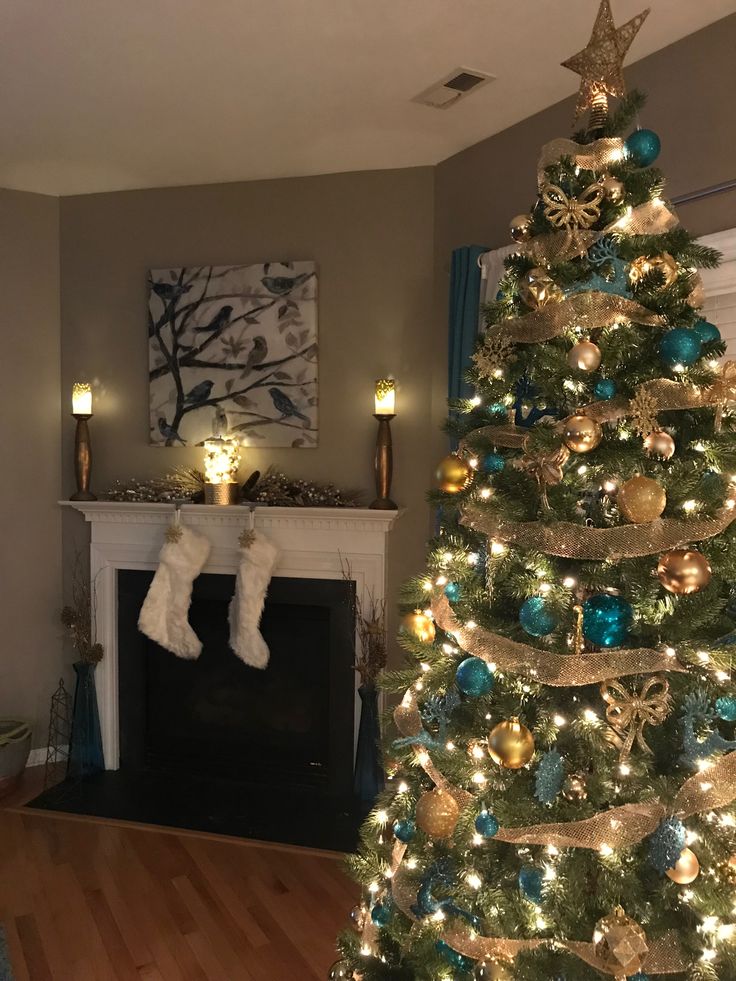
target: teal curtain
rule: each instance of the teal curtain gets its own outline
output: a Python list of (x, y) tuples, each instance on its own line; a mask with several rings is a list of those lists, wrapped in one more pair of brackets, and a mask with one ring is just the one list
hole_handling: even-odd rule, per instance
[(452, 254), (450, 286), (448, 398), (467, 398), (472, 394), (464, 376), (474, 350), (478, 329), (481, 276), (478, 257), (488, 250), (485, 246), (473, 245), (455, 249)]

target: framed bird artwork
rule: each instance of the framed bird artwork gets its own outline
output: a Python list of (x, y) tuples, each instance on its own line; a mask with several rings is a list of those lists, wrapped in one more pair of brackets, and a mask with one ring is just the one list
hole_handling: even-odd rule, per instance
[(316, 262), (297, 261), (228, 266), (198, 266), (150, 270), (148, 314), (151, 444), (162, 446), (194, 446), (215, 435), (237, 435), (245, 446), (314, 448), (318, 441), (318, 349), (317, 306), (318, 284)]

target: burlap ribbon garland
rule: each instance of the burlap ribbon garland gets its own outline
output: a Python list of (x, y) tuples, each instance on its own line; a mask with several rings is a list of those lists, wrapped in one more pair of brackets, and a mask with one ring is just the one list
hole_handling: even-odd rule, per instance
[(599, 139), (588, 144), (582, 145), (565, 138), (560, 138), (550, 141), (542, 147), (537, 166), (537, 176), (539, 188), (546, 181), (545, 168), (565, 157), (571, 157), (575, 165), (582, 169), (601, 172), (612, 163), (623, 160), (624, 154), (624, 142), (619, 136)]
[[(487, 442), (497, 447), (512, 449), (521, 449), (530, 432), (529, 428), (515, 426), (513, 423), (497, 425), (491, 425), (475, 430), (471, 435), (473, 443), (478, 442)], [(462, 439), (459, 449), (461, 453), (466, 446), (468, 440)]]
[(488, 328), (487, 337), (497, 331), (512, 342), (524, 344), (540, 343), (558, 337), (573, 326), (585, 330), (610, 326), (624, 318), (645, 326), (664, 326), (665, 319), (635, 301), (621, 296), (600, 291), (591, 291), (576, 294), (519, 317), (510, 318)]
[[(656, 674), (660, 672), (686, 672), (687, 668), (674, 657), (653, 649), (619, 649), (597, 653), (560, 655), (551, 651), (539, 649), (476, 626), (471, 629), (458, 622), (446, 597), (442, 594), (432, 601), (432, 611), (435, 622), (444, 631), (456, 637), (460, 647), (496, 666), (499, 670), (521, 675), (540, 683), (558, 687), (580, 687), (635, 674)], [(418, 710), (415, 718), (411, 720), (420, 726), (414, 733), (422, 731)], [(405, 725), (411, 721), (403, 715), (400, 722)]]
[(651, 522), (630, 524), (608, 528), (595, 528), (571, 522), (560, 521), (545, 525), (538, 521), (523, 522), (505, 521), (495, 514), (485, 513), (476, 505), (467, 504), (460, 522), (496, 541), (539, 551), (561, 558), (602, 561), (608, 559), (615, 561), (656, 554), (710, 538), (725, 531), (736, 518), (736, 508), (724, 508), (713, 519), (660, 519)]

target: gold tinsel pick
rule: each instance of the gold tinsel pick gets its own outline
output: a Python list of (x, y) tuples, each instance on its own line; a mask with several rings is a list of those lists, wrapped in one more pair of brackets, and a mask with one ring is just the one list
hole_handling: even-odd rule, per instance
[(576, 120), (589, 109), (602, 97), (611, 96), (621, 97), (627, 92), (623, 75), (623, 61), (630, 46), (650, 11), (646, 9), (619, 28), (615, 28), (609, 0), (601, 0), (600, 6), (590, 39), (586, 47), (578, 53), (561, 64), (581, 76), (581, 81), (576, 110)]

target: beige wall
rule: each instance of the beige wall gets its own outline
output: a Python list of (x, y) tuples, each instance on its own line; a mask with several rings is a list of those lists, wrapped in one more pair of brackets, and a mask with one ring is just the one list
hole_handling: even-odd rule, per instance
[[(421, 568), (428, 525), (425, 495), (437, 453), (442, 451), (442, 435), (430, 433), (431, 348), (434, 178), (430, 168), (69, 197), (61, 200), (62, 284), (62, 386), (65, 398), (75, 377), (96, 379), (95, 416), (91, 423), (94, 451), (93, 488), (104, 491), (116, 478), (157, 476), (176, 464), (201, 464), (202, 449), (149, 447), (146, 313), (147, 269), (192, 264), (248, 263), (284, 259), (314, 259), (319, 264), (320, 404), (320, 444), (318, 449), (253, 449), (244, 454), (243, 473), (273, 464), (293, 474), (365, 489), (370, 502), (373, 488), (372, 462), (376, 425), (372, 415), (373, 379), (392, 372), (398, 379), (397, 418), (393, 424), (395, 459), (394, 498), (409, 509), (393, 536), (390, 575), (393, 597), (400, 581)], [(71, 420), (64, 420), (64, 495), (73, 489)], [(72, 555), (71, 540), (84, 541), (80, 517), (65, 516), (66, 555)]]
[(49, 700), (59, 678), (62, 646), (59, 614), (61, 603), (61, 530), (57, 502), (60, 490), (59, 301), (58, 200), (41, 195), (0, 190), (0, 317), (4, 371), (0, 397), (0, 416), (3, 420), (3, 478), (0, 482), (0, 513), (3, 519), (3, 542), (0, 565), (0, 717), (22, 717), (35, 723), (34, 746), (46, 744)]

